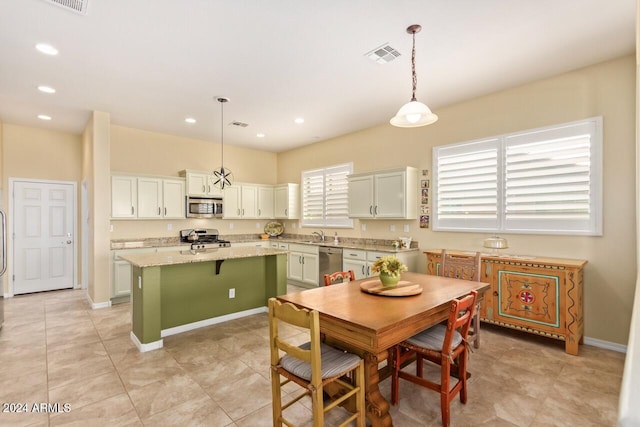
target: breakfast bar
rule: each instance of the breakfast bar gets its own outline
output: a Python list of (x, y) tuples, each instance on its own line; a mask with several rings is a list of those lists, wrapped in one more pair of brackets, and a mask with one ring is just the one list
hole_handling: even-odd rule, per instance
[(123, 255), (122, 259), (132, 264), (132, 325), (131, 338), (140, 351), (149, 351), (163, 347), (162, 337), (265, 311), (268, 298), (286, 293), (287, 252), (282, 250), (256, 247), (215, 248), (204, 251), (188, 250), (156, 253)]

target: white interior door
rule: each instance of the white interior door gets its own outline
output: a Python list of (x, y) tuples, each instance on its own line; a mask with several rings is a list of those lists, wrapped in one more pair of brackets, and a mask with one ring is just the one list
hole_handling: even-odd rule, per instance
[(75, 221), (76, 212), (75, 183), (57, 183), (30, 181), (14, 181), (13, 188), (13, 262), (14, 294), (20, 294), (74, 287)]

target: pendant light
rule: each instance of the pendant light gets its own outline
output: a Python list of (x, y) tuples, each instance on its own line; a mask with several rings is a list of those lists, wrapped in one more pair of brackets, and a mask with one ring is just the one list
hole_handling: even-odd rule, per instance
[(221, 166), (213, 171), (214, 176), (212, 179), (213, 185), (223, 190), (224, 188), (232, 185), (233, 174), (229, 169), (224, 167), (224, 104), (230, 100), (224, 97), (217, 97), (216, 100), (220, 103), (221, 107)]
[(411, 59), (412, 69), (412, 85), (413, 89), (411, 101), (401, 107), (395, 117), (390, 120), (390, 124), (397, 127), (418, 127), (428, 125), (437, 121), (438, 116), (432, 113), (428, 106), (416, 100), (417, 78), (415, 68), (415, 34), (421, 31), (422, 26), (415, 24), (408, 27), (406, 32), (413, 35), (413, 46)]

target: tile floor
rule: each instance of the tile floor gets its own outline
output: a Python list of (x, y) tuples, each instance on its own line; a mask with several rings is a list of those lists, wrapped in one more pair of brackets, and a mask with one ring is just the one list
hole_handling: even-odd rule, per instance
[[(180, 425), (257, 427), (271, 425), (271, 394), (269, 378), (268, 323), (265, 313), (165, 338), (163, 349), (140, 354), (130, 340), (130, 307), (128, 303), (91, 311), (81, 290), (66, 290), (5, 299), (5, 325), (0, 331), (0, 402), (6, 410), (9, 403), (21, 404), (10, 408), (15, 411), (27, 404), (27, 413), (0, 411), (0, 426), (39, 426), (76, 425), (81, 426)], [(562, 343), (486, 325), (483, 330), (483, 345), (470, 355), (469, 399), (467, 404), (452, 403), (452, 426), (615, 426), (624, 354), (583, 345), (579, 357), (565, 355)], [(395, 426), (440, 426), (439, 399), (437, 394), (401, 380), (399, 405), (391, 409)], [(290, 408), (290, 417), (301, 425), (312, 425), (307, 400)], [(390, 398), (390, 382), (389, 378), (381, 383), (382, 394)], [(36, 412), (33, 404), (48, 403), (55, 405)], [(336, 425), (335, 418), (329, 418), (327, 425)]]

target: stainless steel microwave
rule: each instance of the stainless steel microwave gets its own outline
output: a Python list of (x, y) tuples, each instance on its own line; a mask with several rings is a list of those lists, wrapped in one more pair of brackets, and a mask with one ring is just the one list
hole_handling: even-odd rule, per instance
[(222, 217), (223, 213), (223, 202), (222, 198), (192, 197), (186, 197), (186, 216), (190, 218), (211, 218)]

